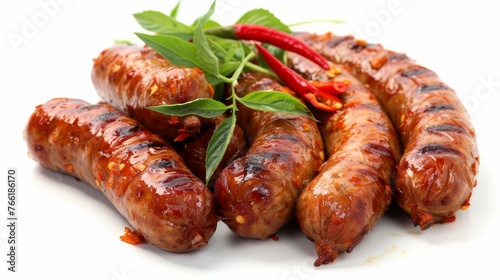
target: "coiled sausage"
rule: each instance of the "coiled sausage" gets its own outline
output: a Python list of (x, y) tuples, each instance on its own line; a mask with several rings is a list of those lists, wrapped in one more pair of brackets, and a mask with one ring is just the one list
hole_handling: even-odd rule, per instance
[(469, 202), (473, 189), (477, 183), (476, 177), (479, 165), (479, 157), (475, 131), (465, 108), (454, 91), (439, 78), (436, 73), (420, 65), (405, 55), (384, 49), (381, 45), (371, 44), (357, 40), (351, 36), (336, 36), (332, 34), (316, 35), (304, 33), (298, 35), (310, 44), (329, 60), (347, 65), (356, 77), (368, 84), (389, 115), (399, 134), (404, 150), (395, 175), (395, 200), (401, 208), (411, 215), (414, 225), (424, 230), (436, 223), (454, 221), (456, 211), (469, 207)]
[(149, 47), (139, 46), (116, 45), (101, 52), (94, 62), (91, 74), (93, 84), (99, 96), (105, 101), (119, 110), (136, 119), (150, 130), (168, 140), (174, 140), (181, 135), (191, 135), (199, 132), (204, 120), (194, 115), (182, 117), (172, 117), (147, 109), (151, 106), (182, 103), (199, 98), (213, 98), (213, 90), (200, 69), (182, 67), (173, 65)]
[[(336, 112), (317, 112), (328, 158), (313, 181), (306, 186), (298, 198), (297, 207), (297, 220), (304, 234), (315, 242), (318, 258), (313, 265), (317, 266), (333, 262), (341, 251), (351, 252), (355, 246), (361, 242), (377, 223), (390, 204), (392, 192), (390, 188), (395, 167), (402, 153), (397, 134), (390, 120), (372, 93), (359, 81), (345, 71), (336, 74), (334, 78), (330, 78), (328, 73), (309, 61), (296, 55), (289, 54), (289, 65), (309, 80), (347, 82), (349, 86), (347, 92), (342, 94), (343, 108)], [(335, 69), (340, 69), (338, 65), (332, 65)]]
[(217, 220), (212, 193), (185, 165), (182, 159), (165, 140), (145, 129), (136, 121), (104, 103), (92, 105), (79, 99), (57, 98), (38, 106), (30, 118), (24, 134), (30, 156), (46, 168), (71, 175), (91, 185), (103, 193), (130, 223), (140, 235), (153, 244), (163, 249), (173, 252), (182, 252), (194, 250), (205, 246), (215, 231)]
[[(273, 235), (281, 228), (294, 218), (296, 200), (301, 189), (314, 178), (324, 159), (323, 144), (319, 130), (315, 121), (307, 117), (287, 114), (256, 111), (240, 105), (237, 114), (238, 123), (245, 133), (250, 147), (246, 155), (234, 161), (222, 170), (216, 182), (214, 192), (220, 218), (236, 233), (242, 237), (264, 239)], [(268, 90), (287, 92), (293, 94), (290, 90), (271, 78), (261, 73), (244, 73), (239, 80), (236, 92), (240, 97), (255, 91)]]

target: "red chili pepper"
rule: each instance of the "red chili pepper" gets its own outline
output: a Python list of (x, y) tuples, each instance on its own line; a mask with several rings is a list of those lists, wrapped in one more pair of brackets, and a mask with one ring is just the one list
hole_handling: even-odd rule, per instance
[(324, 82), (318, 81), (310, 81), (310, 84), (318, 88), (319, 89), (331, 94), (338, 95), (339, 95), (346, 92), (349, 87), (349, 84), (343, 82), (337, 81), (328, 81)]
[(179, 142), (184, 141), (184, 140), (193, 136), (195, 135), (191, 133), (182, 133), (178, 135), (173, 141), (175, 142)]
[[(263, 59), (276, 74), (294, 91), (300, 96), (307, 100), (316, 108), (332, 112), (333, 112), (343, 107), (340, 99), (321, 90), (311, 84), (310, 83), (284, 64), (269, 52), (268, 50), (258, 43), (255, 44), (255, 45)], [(326, 101), (321, 104), (316, 97), (320, 97)]]
[(315, 107), (322, 110), (334, 112), (335, 111), (342, 108), (342, 104), (338, 102), (333, 104), (333, 108), (332, 105), (328, 105), (324, 103), (319, 102), (316, 97), (317, 96), (312, 93), (309, 93), (304, 95), (304, 98)]
[(280, 48), (284, 50), (296, 53), (309, 59), (325, 70), (329, 70), (330, 67), (326, 59), (303, 41), (287, 33), (265, 26), (252, 24), (235, 24), (228, 27), (221, 27), (206, 29), (204, 34), (209, 34), (224, 38), (256, 41), (269, 44)]
[(172, 141), (176, 142), (180, 142), (185, 140), (186, 139), (195, 135), (194, 133), (188, 133), (187, 134), (186, 129), (182, 128), (180, 129), (178, 129), (178, 131), (179, 135)]

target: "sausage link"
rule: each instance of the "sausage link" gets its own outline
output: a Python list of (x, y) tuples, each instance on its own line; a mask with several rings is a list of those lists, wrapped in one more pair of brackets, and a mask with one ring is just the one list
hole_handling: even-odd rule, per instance
[[(215, 186), (214, 193), (220, 218), (232, 230), (241, 237), (263, 239), (270, 237), (294, 218), (296, 201), (299, 193), (303, 187), (313, 179), (324, 159), (323, 145), (320, 133), (315, 121), (306, 117), (287, 114), (256, 111), (243, 106), (238, 106), (237, 119), (247, 138), (250, 148), (246, 155), (234, 161), (221, 172)], [(272, 90), (293, 93), (287, 88), (265, 75), (254, 73), (245, 73), (239, 80), (236, 92), (240, 97), (255, 91), (266, 90)]]
[(124, 112), (136, 119), (150, 130), (168, 140), (173, 140), (181, 134), (191, 134), (198, 133), (204, 120), (194, 115), (183, 117), (172, 117), (147, 109), (151, 106), (182, 103), (199, 98), (213, 98), (213, 90), (201, 70), (171, 65), (169, 61), (165, 59), (152, 49), (148, 47), (136, 46), (117, 45), (102, 51), (99, 56), (95, 59), (91, 74), (93, 84), (99, 96), (105, 101), (119, 110)]
[[(197, 135), (193, 138), (183, 142), (181, 146), (177, 148), (180, 154), (189, 168), (196, 176), (202, 180), (205, 180), (206, 172), (206, 167), (205, 163), (207, 150), (210, 139), (211, 139), (216, 128), (225, 118), (221, 116), (213, 119), (213, 125), (208, 125)], [(209, 188), (213, 189), (215, 182), (223, 168), (227, 166), (229, 163), (245, 154), (247, 149), (247, 144), (241, 128), (237, 125), (235, 128), (233, 135), (226, 150), (221, 162), (215, 171), (208, 183)]]
[(320, 128), (324, 140), (328, 158), (313, 181), (307, 185), (298, 198), (297, 207), (297, 220), (304, 234), (315, 242), (318, 258), (313, 265), (317, 266), (333, 262), (341, 251), (351, 252), (355, 246), (361, 242), (377, 223), (390, 204), (392, 192), (390, 188), (395, 167), (401, 156), (401, 148), (397, 134), (390, 120), (372, 93), (359, 81), (345, 71), (336, 75), (333, 79), (329, 78), (326, 72), (310, 61), (293, 54), (288, 54), (289, 66), (309, 80), (326, 81), (332, 80), (346, 82), (350, 84), (347, 92), (340, 96), (344, 104), (342, 109), (334, 113), (320, 112), (316, 114), (321, 121)]
[(165, 140), (145, 129), (136, 121), (104, 103), (92, 105), (77, 99), (58, 98), (38, 106), (30, 118), (24, 133), (30, 156), (42, 165), (52, 170), (69, 174), (91, 185), (104, 194), (137, 231), (141, 235), (152, 244), (171, 252), (182, 252), (194, 250), (205, 246), (215, 231), (217, 219), (213, 197), (208, 189), (185, 165), (182, 159)]
[(340, 37), (329, 34), (321, 35), (304, 34), (298, 35), (309, 43), (328, 59), (348, 66), (356, 77), (368, 84), (389, 115), (397, 130), (404, 148), (404, 153), (397, 167), (395, 178), (395, 199), (401, 208), (411, 215), (414, 224), (424, 230), (436, 223), (454, 221), (456, 212), (469, 206), (469, 201), (477, 181), (476, 177), (479, 165), (479, 157), (474, 128), (465, 108), (454, 91), (448, 86), (432, 71), (418, 64), (405, 55), (384, 49), (382, 46), (355, 40), (352, 36)]

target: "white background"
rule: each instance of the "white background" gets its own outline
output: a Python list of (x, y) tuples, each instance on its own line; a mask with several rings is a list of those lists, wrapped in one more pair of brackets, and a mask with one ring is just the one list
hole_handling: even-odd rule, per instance
[[(362, 243), (350, 254), (342, 253), (333, 264), (316, 268), (311, 265), (316, 257), (313, 244), (304, 238), (296, 227), (291, 226), (279, 233), (280, 241), (242, 240), (236, 237), (222, 223), (208, 245), (198, 252), (183, 254), (171, 254), (147, 244), (134, 246), (121, 242), (118, 238), (127, 224), (110, 203), (89, 186), (73, 179), (44, 169), (28, 158), (22, 131), (35, 106), (55, 97), (76, 97), (92, 102), (99, 101), (90, 80), (92, 59), (118, 39), (137, 41), (132, 32), (142, 31), (132, 18), (133, 13), (151, 9), (168, 12), (177, 1), (127, 1), (26, 0), (22, 1), (2, 1), (0, 5), (0, 37), (2, 139), (3, 151), (1, 158), (0, 211), (0, 279), (103, 279), (107, 280), (158, 279), (219, 279), (223, 277), (250, 276), (259, 279), (343, 279), (365, 279), (379, 276), (385, 279), (426, 279), (453, 280), (476, 279), (479, 273), (482, 279), (494, 279), (498, 274), (496, 258), (500, 247), (498, 239), (500, 187), (496, 160), (500, 157), (497, 138), (493, 131), (498, 128), (500, 81), (498, 33), (500, 18), (494, 1), (316, 1), (263, 1), (219, 0), (213, 19), (225, 24), (231, 24), (247, 10), (258, 7), (268, 8), (286, 23), (323, 19), (341, 19), (347, 21), (344, 25), (318, 24), (296, 27), (295, 30), (330, 31), (340, 34), (353, 33), (359, 37), (406, 54), (439, 74), (444, 81), (455, 90), (468, 109), (477, 132), (481, 158), (480, 172), (469, 210), (459, 212), (455, 223), (436, 226), (424, 232), (412, 226), (409, 218), (397, 211), (390, 211)], [(7, 170), (10, 166), (18, 169), (18, 230), (17, 273), (7, 272)], [(208, 8), (212, 1), (183, 0), (179, 16), (180, 21), (190, 23)]]

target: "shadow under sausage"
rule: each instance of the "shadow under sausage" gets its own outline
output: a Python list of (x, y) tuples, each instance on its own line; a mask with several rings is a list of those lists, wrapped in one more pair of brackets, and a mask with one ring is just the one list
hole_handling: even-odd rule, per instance
[(55, 182), (58, 182), (65, 186), (60, 186), (73, 190), (82, 194), (82, 199), (88, 198), (99, 202), (109, 207), (109, 209), (115, 212), (125, 221), (126, 220), (118, 211), (110, 201), (99, 191), (94, 188), (89, 184), (67, 174), (62, 173), (53, 171), (43, 167), (44, 166), (38, 166), (37, 169), (40, 175), (49, 179)]
[(399, 228), (404, 229), (414, 228), (413, 225), (410, 215), (405, 212), (393, 201), (392, 201), (389, 207), (385, 213), (384, 214), (384, 218), (388, 219), (391, 223)]

